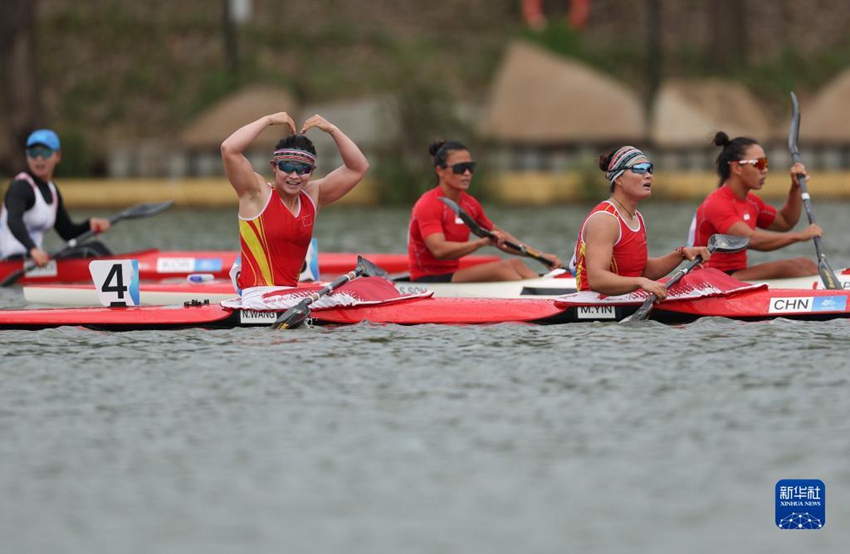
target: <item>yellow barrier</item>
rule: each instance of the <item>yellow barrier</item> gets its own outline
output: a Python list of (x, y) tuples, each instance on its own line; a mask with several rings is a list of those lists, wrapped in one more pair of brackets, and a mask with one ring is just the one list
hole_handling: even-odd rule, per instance
[[(138, 203), (174, 200), (177, 207), (213, 208), (237, 206), (236, 196), (226, 179), (222, 178), (180, 179), (68, 179), (59, 181), (65, 204), (72, 208), (119, 208)], [(493, 201), (513, 205), (543, 205), (573, 202), (586, 199), (607, 197), (608, 187), (601, 175), (590, 177), (574, 173), (515, 172), (496, 176), (490, 174), (487, 188)], [(661, 199), (698, 201), (717, 187), (717, 177), (712, 173), (681, 173), (657, 172), (653, 185), (653, 198)], [(850, 171), (838, 172), (820, 172), (813, 175), (808, 184), (812, 196), (817, 199), (835, 198), (850, 199)], [(344, 205), (379, 205), (380, 197), (373, 181), (366, 180), (338, 202)], [(781, 200), (787, 196), (789, 181), (787, 174), (779, 175), (770, 175), (759, 196), (767, 200)]]
[[(521, 172), (492, 177), (488, 187), (493, 197), (510, 204), (545, 205), (555, 203), (563, 203), (595, 198), (604, 198), (608, 196), (609, 185), (602, 175), (585, 176), (575, 173), (556, 174), (539, 172)], [(660, 199), (698, 201), (717, 188), (718, 178), (715, 173), (675, 172), (658, 171), (653, 178), (653, 198)], [(807, 184), (813, 198), (831, 198), (850, 199), (850, 171), (835, 172), (818, 172), (812, 175)], [(790, 176), (785, 172), (768, 176), (766, 183), (758, 195), (766, 200), (782, 200), (787, 197), (790, 184)]]
[[(174, 200), (177, 207), (211, 208), (230, 207), (237, 208), (237, 196), (225, 178), (188, 178), (186, 179), (67, 179), (58, 181), (66, 207), (74, 208), (117, 208), (144, 202), (158, 202)], [(365, 181), (340, 201), (352, 205), (373, 205), (379, 203), (375, 188)]]

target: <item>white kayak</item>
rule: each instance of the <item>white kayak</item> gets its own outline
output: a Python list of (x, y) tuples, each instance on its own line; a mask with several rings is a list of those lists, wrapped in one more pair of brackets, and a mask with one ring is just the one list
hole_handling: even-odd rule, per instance
[[(575, 279), (563, 270), (556, 270), (539, 278), (508, 282), (474, 283), (417, 283), (397, 280), (394, 284), (401, 294), (417, 294), (431, 292), (437, 297), (498, 298), (551, 298), (576, 292)], [(141, 283), (139, 287), (140, 305), (165, 305), (208, 300), (213, 303), (233, 298), (236, 294), (230, 281), (216, 280), (210, 282), (194, 283), (184, 281)], [(24, 298), (28, 303), (49, 306), (59, 306), (76, 307), (101, 305), (94, 285), (80, 285), (46, 284), (23, 287)], [(314, 283), (300, 283), (308, 287)]]
[[(431, 292), (437, 297), (470, 298), (552, 298), (576, 292), (575, 280), (570, 276), (564, 277), (564, 270), (557, 270), (538, 278), (506, 282), (470, 283), (426, 283), (397, 281), (393, 284), (401, 294), (417, 294)], [(140, 284), (140, 304), (145, 305), (165, 305), (208, 300), (213, 304), (236, 296), (231, 283), (222, 279), (206, 283), (170, 282), (144, 283)], [(100, 306), (97, 292), (92, 285), (58, 285), (35, 285), (22, 287), (27, 303), (49, 306)], [(751, 281), (756, 284), (766, 284), (772, 289), (825, 289), (818, 275), (798, 278)], [(850, 269), (842, 269), (835, 272), (845, 290), (850, 289)]]

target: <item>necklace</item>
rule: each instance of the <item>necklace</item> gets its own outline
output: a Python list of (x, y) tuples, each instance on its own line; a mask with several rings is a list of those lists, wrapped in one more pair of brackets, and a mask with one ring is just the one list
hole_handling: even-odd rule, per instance
[(630, 212), (616, 197), (612, 196), (611, 198), (621, 207), (622, 207), (631, 218), (635, 218), (635, 213)]

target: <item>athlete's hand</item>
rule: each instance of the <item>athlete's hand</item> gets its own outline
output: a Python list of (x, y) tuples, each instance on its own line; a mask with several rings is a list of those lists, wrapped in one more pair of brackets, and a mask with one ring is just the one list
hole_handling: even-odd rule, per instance
[(490, 232), (492, 236), (489, 240), (491, 245), (499, 248), (503, 247), (506, 239), (506, 237), (504, 233), (498, 230), (492, 230)]
[(108, 219), (100, 218), (89, 218), (89, 225), (91, 230), (98, 234), (108, 231), (111, 227), (111, 223)]
[(31, 259), (35, 262), (38, 267), (42, 267), (48, 263), (50, 259), (48, 253), (34, 246), (29, 252)]
[(541, 253), (542, 257), (551, 261), (552, 263), (551, 268), (557, 268), (564, 267), (562, 262), (560, 258), (553, 254), (545, 253)]
[(297, 133), (295, 122), (287, 112), (277, 112), (279, 113), (269, 115), (269, 125), (273, 126), (276, 125), (288, 125), (293, 135)]
[(306, 120), (300, 134), (305, 134), (307, 130), (315, 127), (329, 134), (331, 134), (337, 130), (337, 127), (329, 122), (323, 117), (317, 114), (316, 114)]
[(812, 239), (816, 237), (823, 237), (823, 231), (818, 224), (811, 224), (800, 232), (800, 242), (804, 242)]
[(650, 294), (655, 294), (659, 301), (666, 299), (667, 295), (667, 289), (665, 285), (656, 281), (645, 278), (641, 278), (640, 283), (640, 288)]
[(687, 260), (692, 261), (699, 255), (703, 262), (707, 261), (711, 258), (711, 253), (707, 247), (685, 247), (681, 250), (683, 255)]
[(789, 171), (792, 179), (792, 186), (800, 186), (798, 178), (798, 175), (802, 175), (803, 177), (808, 178), (808, 175), (806, 171), (805, 167), (802, 163), (798, 162), (793, 164)]

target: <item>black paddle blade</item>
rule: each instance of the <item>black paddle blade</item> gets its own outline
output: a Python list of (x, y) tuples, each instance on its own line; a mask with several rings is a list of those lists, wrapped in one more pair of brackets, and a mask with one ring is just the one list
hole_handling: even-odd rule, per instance
[(114, 219), (127, 219), (147, 217), (158, 214), (173, 206), (174, 202), (175, 201), (172, 200), (160, 203), (144, 203), (138, 204), (127, 209), (118, 214)]
[(731, 253), (740, 251), (748, 247), (749, 241), (749, 237), (732, 235), (715, 234), (710, 237), (707, 244), (707, 247), (710, 252)]
[(367, 259), (358, 255), (357, 264), (355, 270), (358, 275), (369, 276), (376, 276), (386, 278), (390, 277), (389, 276), (388, 272)]
[(276, 321), (272, 324), (272, 329), (293, 329), (302, 325), (309, 316), (310, 312), (309, 306), (310, 300), (309, 298), (300, 302), (279, 316)]
[(459, 205), (449, 198), (443, 197), (438, 198), (451, 209), (470, 229), (475, 235), (484, 238), (491, 238), (492, 234), (479, 226), (477, 222), (466, 213)]
[[(28, 269), (27, 263), (25, 260), (23, 263), (24, 264), (22, 268), (11, 273), (4, 278), (0, 283), (0, 287), (8, 287), (14, 285), (25, 273)], [(31, 265), (34, 267), (34, 264)]]

